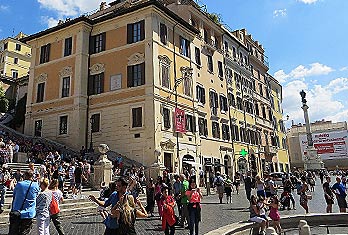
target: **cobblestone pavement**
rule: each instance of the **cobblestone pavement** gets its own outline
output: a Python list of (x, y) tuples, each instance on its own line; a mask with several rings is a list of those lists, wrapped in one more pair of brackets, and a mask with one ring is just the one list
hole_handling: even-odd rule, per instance
[[(226, 225), (240, 221), (246, 221), (249, 217), (248, 202), (245, 196), (245, 192), (242, 188), (238, 196), (234, 191), (233, 196), (232, 204), (218, 204), (218, 195), (213, 195), (205, 196), (202, 202), (202, 221), (200, 224), (200, 234), (205, 234), (205, 233), (219, 228)], [(101, 217), (98, 215), (96, 216), (90, 216), (69, 218), (65, 218), (63, 222), (64, 229), (67, 235), (84, 235), (89, 234), (94, 235), (103, 234), (104, 228)], [(137, 220), (136, 224), (137, 234), (155, 235), (164, 234), (161, 230), (161, 223), (158, 217), (150, 217), (152, 218), (141, 219)], [(309, 202), (310, 213), (324, 213), (326, 207), (321, 186), (318, 180), (314, 193), (312, 193), (314, 199)], [(304, 214), (304, 210), (299, 205), (298, 196), (295, 192), (294, 194), (297, 210), (290, 210), (280, 211), (280, 215), (285, 215)], [(178, 227), (175, 234), (182, 235), (187, 235), (189, 231)], [(7, 234), (8, 228), (3, 225), (0, 229), (0, 234)], [(51, 224), (51, 234), (57, 234), (52, 223)], [(334, 207), (334, 212), (338, 212), (337, 203)], [(37, 234), (34, 226), (31, 235)], [(320, 232), (316, 234), (325, 234), (323, 229), (316, 229), (319, 231), (323, 231), (323, 233)]]

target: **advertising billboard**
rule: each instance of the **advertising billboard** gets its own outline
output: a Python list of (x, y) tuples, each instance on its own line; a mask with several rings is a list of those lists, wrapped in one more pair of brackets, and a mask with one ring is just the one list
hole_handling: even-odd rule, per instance
[[(343, 158), (348, 158), (347, 150), (348, 148), (348, 130), (342, 131), (322, 132), (312, 133), (314, 147), (317, 151), (319, 156), (324, 160)], [(303, 134), (299, 136), (300, 145), (302, 154), (306, 154), (307, 142), (307, 135)]]

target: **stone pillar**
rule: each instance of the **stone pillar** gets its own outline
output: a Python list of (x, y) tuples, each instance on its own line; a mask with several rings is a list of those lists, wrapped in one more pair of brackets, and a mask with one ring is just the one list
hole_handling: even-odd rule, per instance
[(302, 106), (301, 108), (303, 109), (305, 122), (307, 139), (308, 146), (306, 150), (306, 153), (304, 167), (305, 170), (318, 170), (323, 168), (324, 164), (321, 159), (313, 145), (312, 133), (311, 132), (308, 111), (309, 108), (307, 104), (307, 100), (305, 99), (306, 95), (306, 93), (302, 90), (300, 94), (302, 98)]
[(100, 185), (103, 181), (107, 186), (112, 180), (112, 162), (108, 160), (106, 153), (107, 151), (108, 153), (109, 147), (105, 144), (100, 144), (98, 148), (98, 149), (101, 154), (98, 160), (98, 161), (95, 162), (94, 167), (94, 173), (93, 178), (92, 185), (94, 189), (100, 189)]
[(299, 235), (311, 235), (311, 233), (310, 226), (306, 223), (308, 222), (304, 220), (300, 220), (299, 223), (298, 227), (299, 229)]

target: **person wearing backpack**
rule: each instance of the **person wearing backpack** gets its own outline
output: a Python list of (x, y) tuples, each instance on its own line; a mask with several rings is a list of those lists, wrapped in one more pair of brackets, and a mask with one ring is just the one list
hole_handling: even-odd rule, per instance
[(59, 205), (60, 204), (63, 202), (63, 193), (58, 188), (59, 183), (57, 179), (53, 179), (50, 183), (48, 189), (51, 190), (53, 196), (52, 198), (52, 202), (54, 199), (56, 203), (55, 206), (52, 205), (55, 203), (51, 203), (51, 207), (55, 207), (57, 207), (52, 209), (55, 210), (57, 211), (52, 212), (52, 210), (50, 212), (50, 218), (52, 221), (59, 235), (63, 235), (65, 234), (61, 225), (61, 223), (59, 220), (59, 214), (60, 210)]
[(148, 215), (140, 200), (137, 200), (137, 204), (141, 210), (137, 209), (136, 210), (136, 205), (134, 201), (134, 197), (133, 196), (128, 194), (124, 194), (120, 199), (118, 203), (111, 209), (111, 217), (116, 218), (118, 221), (119, 226), (117, 230), (117, 235), (136, 235), (135, 225), (136, 219), (137, 217), (141, 218), (145, 218), (149, 216)]
[(222, 204), (222, 201), (224, 193), (224, 181), (222, 177), (220, 176), (220, 172), (216, 172), (216, 177), (214, 181), (214, 184), (217, 188), (217, 192), (219, 196), (220, 204)]
[(52, 193), (49, 189), (48, 191), (48, 186), (49, 182), (47, 178), (44, 178), (40, 183), (40, 187), (42, 191), (39, 193), (36, 199), (36, 214), (37, 234), (40, 235), (49, 235), (50, 213), (49, 208), (50, 210), (50, 206), (52, 199)]

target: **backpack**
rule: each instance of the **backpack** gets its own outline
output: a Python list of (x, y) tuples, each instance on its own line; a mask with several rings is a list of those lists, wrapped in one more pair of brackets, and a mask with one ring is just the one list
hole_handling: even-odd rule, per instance
[(53, 194), (52, 192), (52, 198), (49, 209), (50, 213), (50, 215), (54, 215), (60, 212), (59, 208), (58, 203)]

